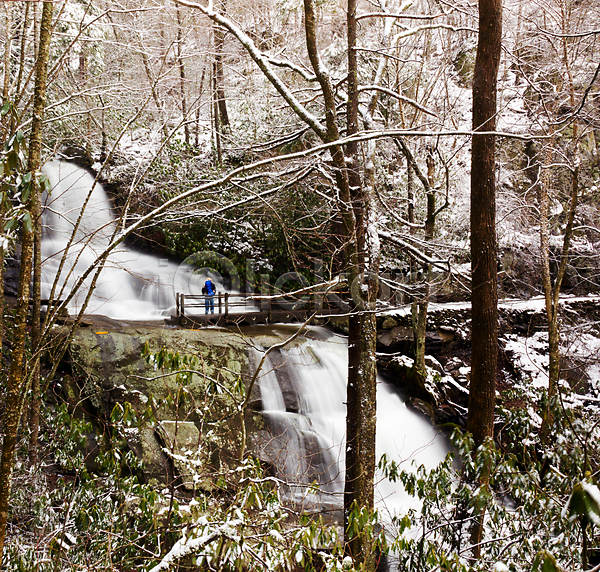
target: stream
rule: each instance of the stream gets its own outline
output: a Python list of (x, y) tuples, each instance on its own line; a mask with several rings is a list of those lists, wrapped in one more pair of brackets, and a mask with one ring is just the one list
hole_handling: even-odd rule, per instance
[[(272, 353), (262, 369), (259, 383), (266, 428), (254, 437), (255, 451), (272, 466), (285, 484), (285, 495), (289, 501), (306, 509), (325, 511), (341, 511), (344, 485), (345, 407), (347, 371), (347, 339), (323, 328), (311, 327), (302, 344)], [(68, 162), (54, 161), (43, 167), (54, 189), (45, 200), (42, 252), (43, 260), (42, 298), (48, 298), (59, 271), (58, 288), (54, 297), (61, 298), (69, 292), (79, 277), (107, 246), (118, 229), (109, 201), (101, 185), (97, 184), (90, 195), (94, 179), (88, 171)], [(201, 273), (184, 271), (174, 262), (121, 246), (108, 259), (90, 299), (86, 312), (120, 319), (149, 320), (164, 319), (174, 307), (174, 292), (199, 288), (205, 276)], [(408, 409), (398, 394), (383, 380), (379, 378), (377, 397), (377, 459), (384, 453), (404, 467), (421, 464), (431, 468), (442, 460), (447, 450), (443, 439), (422, 416)], [(393, 514), (415, 505), (415, 500), (404, 493), (400, 484), (394, 485), (378, 475), (376, 489), (376, 503), (382, 512)], [(78, 312), (87, 294), (88, 280), (74, 298), (69, 308), (70, 313)], [(79, 219), (79, 225), (61, 271), (60, 262)], [(260, 361), (260, 351), (256, 349), (255, 362)], [(87, 200), (87, 205), (82, 215), (82, 207)]]

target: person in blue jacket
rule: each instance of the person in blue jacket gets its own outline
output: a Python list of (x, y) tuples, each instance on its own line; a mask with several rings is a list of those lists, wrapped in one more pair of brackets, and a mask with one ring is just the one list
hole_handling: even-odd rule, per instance
[(210, 278), (208, 278), (205, 283), (202, 289), (202, 294), (205, 295), (205, 314), (209, 314), (209, 307), (212, 314), (214, 314), (214, 297), (216, 293), (216, 288), (214, 284)]

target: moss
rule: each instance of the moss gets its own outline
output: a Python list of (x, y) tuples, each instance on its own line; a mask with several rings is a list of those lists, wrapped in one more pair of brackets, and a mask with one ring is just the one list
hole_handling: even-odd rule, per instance
[[(70, 347), (72, 367), (83, 397), (91, 403), (101, 417), (108, 420), (116, 403), (130, 402), (141, 417), (151, 409), (157, 421), (176, 421), (195, 424), (209, 455), (218, 450), (220, 464), (237, 457), (240, 444), (239, 421), (237, 417), (237, 404), (234, 398), (236, 385), (249, 379), (250, 363), (247, 344), (241, 336), (230, 332), (214, 330), (173, 330), (150, 326), (107, 329), (83, 328), (78, 331)], [(143, 357), (144, 346), (154, 355), (162, 349), (187, 357), (182, 369), (193, 369), (198, 372), (192, 375), (156, 368), (152, 361)], [(162, 464), (164, 459), (149, 464)], [(156, 452), (148, 448), (152, 456)], [(152, 476), (159, 471), (151, 470)]]
[(476, 50), (475, 48), (471, 48), (459, 52), (453, 62), (454, 66), (459, 78), (459, 82), (463, 87), (472, 88), (473, 75), (475, 62)]

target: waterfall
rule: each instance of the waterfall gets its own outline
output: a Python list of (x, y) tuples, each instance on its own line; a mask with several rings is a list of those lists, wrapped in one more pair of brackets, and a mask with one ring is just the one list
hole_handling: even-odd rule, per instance
[[(117, 229), (116, 224), (107, 195), (100, 184), (94, 185), (94, 177), (87, 171), (72, 163), (61, 161), (50, 161), (43, 168), (52, 185), (52, 193), (44, 198), (42, 254), (42, 298), (48, 298), (63, 256), (66, 260), (54, 298), (63, 299), (69, 294), (78, 279), (90, 266), (109, 244)], [(86, 310), (88, 314), (100, 314), (115, 318), (140, 320), (161, 319), (172, 310), (175, 304), (175, 292), (182, 291), (190, 292), (192, 282), (198, 295), (206, 275), (167, 259), (141, 253), (122, 244), (109, 256)], [(78, 312), (87, 295), (91, 276), (83, 287), (78, 291), (69, 307), (71, 313)], [(65, 251), (90, 190), (91, 195), (83, 213), (80, 224), (68, 252)]]
[[(312, 328), (307, 337), (316, 337), (321, 339), (309, 339), (301, 345), (270, 354), (259, 377), (259, 384), (267, 430), (257, 437), (256, 447), (261, 458), (275, 467), (279, 477), (286, 483), (284, 493), (288, 499), (305, 509), (340, 511), (343, 499), (346, 408), (347, 350), (347, 339), (320, 328)], [(408, 409), (389, 383), (377, 378), (377, 459), (384, 453), (408, 471), (422, 464), (431, 469), (442, 461), (447, 451), (445, 441), (421, 415)], [(392, 515), (418, 505), (417, 501), (405, 493), (401, 484), (388, 482), (380, 473), (376, 478), (376, 503), (380, 512)], [(318, 488), (310, 487), (313, 482)]]
[[(341, 511), (344, 483), (344, 451), (346, 406), (347, 340), (322, 328), (311, 328), (305, 343), (272, 353), (261, 371), (259, 386), (267, 428), (255, 437), (255, 448), (263, 460), (271, 464), (285, 483), (285, 493), (289, 500), (307, 509)], [(88, 171), (64, 161), (52, 161), (43, 168), (52, 183), (52, 193), (44, 198), (42, 255), (42, 298), (48, 298), (62, 258), (66, 254), (66, 263), (61, 273), (55, 299), (62, 299), (70, 292), (77, 280), (106, 248), (117, 230), (106, 193)], [(109, 256), (85, 312), (123, 319), (160, 319), (173, 307), (176, 290), (199, 295), (204, 278), (208, 275), (220, 286), (218, 275), (137, 251), (122, 245)], [(409, 468), (413, 462), (431, 468), (444, 458), (446, 450), (443, 440), (421, 416), (409, 410), (388, 384), (378, 379), (377, 402), (377, 456), (384, 454)], [(379, 475), (377, 479), (376, 498), (379, 509), (394, 513), (407, 508), (415, 501), (404, 493), (401, 486), (387, 482)], [(88, 292), (87, 284), (75, 296), (69, 308), (71, 312), (78, 311)], [(87, 205), (68, 253), (67, 246), (86, 200)]]

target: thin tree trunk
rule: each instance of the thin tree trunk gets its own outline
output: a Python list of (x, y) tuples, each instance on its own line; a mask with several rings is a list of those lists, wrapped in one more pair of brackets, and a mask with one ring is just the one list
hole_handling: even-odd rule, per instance
[[(3, 201), (0, 205), (0, 365), (2, 362), (2, 352), (4, 336), (4, 287), (5, 275), (4, 271), (5, 261), (4, 238), (5, 238), (4, 226), (6, 214)], [(10, 62), (12, 33), (11, 28), (12, 22), (11, 15), (12, 5), (9, 3), (4, 3), (4, 7), (6, 15), (5, 26), (6, 39), (4, 57), (4, 73), (2, 98), (3, 104), (8, 103), (10, 83)], [(2, 124), (2, 133), (4, 140), (7, 140), (10, 132), (11, 118), (12, 113), (4, 117)]]
[[(217, 106), (219, 117), (219, 124), (222, 130), (228, 128), (230, 123), (229, 120), (224, 85), (223, 54), (224, 50), (225, 34), (223, 30), (219, 25), (214, 25), (215, 54), (214, 68), (215, 78), (215, 90)], [(217, 4), (217, 9), (223, 16), (226, 12), (226, 0), (220, 0)]]
[(185, 78), (185, 68), (182, 54), (183, 52), (182, 46), (183, 40), (183, 26), (181, 16), (180, 7), (176, 5), (177, 23), (178, 26), (177, 31), (176, 55), (178, 64), (180, 79), (180, 93), (183, 119), (184, 123), (184, 136), (186, 144), (190, 145), (190, 132), (188, 123), (186, 118), (187, 116), (187, 106), (185, 86), (186, 83)]
[[(2, 560), (6, 530), (19, 423), (21, 416), (26, 365), (25, 360), (25, 347), (30, 284), (33, 258), (34, 228), (32, 225), (24, 225), (22, 243), (18, 296), (15, 314), (14, 333), (5, 409), (4, 436), (0, 466), (0, 563)], [(41, 164), (41, 144), (46, 92), (47, 72), (52, 21), (53, 2), (44, 2), (41, 20), (33, 106), (33, 115), (29, 145), (29, 153), (27, 169), (32, 175), (33, 190), (32, 195), (38, 193), (36, 176)], [(32, 203), (35, 199), (31, 195), (28, 206), (30, 213), (33, 207)]]
[[(414, 191), (414, 183), (415, 179), (413, 170), (409, 159), (407, 157), (407, 219), (410, 224), (413, 225), (415, 221), (415, 214)], [(413, 234), (415, 231), (414, 227), (410, 226), (409, 233)]]
[[(22, 25), (21, 28), (21, 38), (19, 54), (19, 65), (17, 75), (15, 91), (15, 100), (16, 100), (21, 96), (21, 87), (25, 64), (27, 41), (26, 43), (30, 2), (25, 2)], [(15, 119), (15, 115), (12, 113), (11, 120), (11, 127), (10, 131), (13, 132), (16, 128)], [(13, 104), (16, 106), (16, 101)]]
[[(412, 305), (412, 312), (413, 330), (415, 338), (415, 356), (413, 370), (419, 384), (424, 388), (427, 376), (425, 360), (426, 346), (427, 316), (429, 299), (431, 294), (430, 273), (429, 267), (424, 269), (424, 276), (425, 284), (422, 299)], [(436, 215), (435, 178), (435, 163), (431, 149), (428, 149), (427, 156), (427, 165), (428, 169), (426, 190), (427, 206), (427, 210), (425, 224), (425, 241), (428, 243), (432, 241), (434, 236)], [(426, 255), (431, 255), (431, 249), (426, 246), (424, 251)]]
[(204, 86), (204, 82), (206, 71), (206, 66), (203, 67), (198, 91), (198, 95), (196, 108), (195, 115), (195, 127), (194, 125), (195, 133), (195, 140), (194, 144), (197, 149), (199, 146), (200, 119), (200, 99), (203, 93)]
[(212, 79), (213, 87), (212, 91), (213, 95), (213, 99), (211, 108), (212, 110), (214, 135), (215, 147), (217, 155), (217, 165), (222, 167), (222, 157), (221, 134), (220, 114), (219, 114), (217, 90), (216, 67), (213, 62), (213, 75)]
[(544, 159), (539, 171), (538, 196), (540, 219), (540, 245), (542, 280), (548, 324), (549, 350), (549, 379), (547, 404), (542, 412), (542, 425), (540, 431), (540, 435), (543, 442), (547, 440), (549, 428), (552, 424), (552, 408), (550, 395), (555, 396), (560, 370), (558, 341), (560, 336), (558, 329), (558, 308), (554, 306), (552, 281), (550, 265), (549, 224), (550, 181), (551, 177), (550, 165), (552, 160), (552, 145), (555, 137), (552, 137), (544, 153)]
[[(541, 438), (544, 443), (548, 438), (553, 420), (552, 408), (559, 391), (560, 367), (560, 325), (559, 302), (561, 287), (567, 268), (571, 242), (573, 235), (575, 218), (579, 200), (579, 172), (580, 168), (579, 145), (579, 127), (576, 118), (573, 122), (572, 141), (575, 147), (572, 155), (574, 159), (569, 207), (567, 211), (567, 222), (564, 233), (563, 243), (555, 280), (553, 285), (550, 271), (549, 214), (552, 149), (549, 145), (546, 151), (538, 188), (541, 220), (540, 227), (540, 245), (542, 260), (542, 276), (548, 323), (549, 365), (548, 398), (542, 416)], [(562, 39), (563, 61), (566, 71), (570, 105), (575, 108), (575, 90), (571, 66), (568, 55), (567, 25), (568, 17), (563, 11), (562, 29), (565, 35)], [(554, 133), (552, 133), (551, 144), (555, 141)], [(562, 3), (560, 9), (565, 9)]]
[(42, 262), (41, 257), (42, 226), (41, 211), (41, 198), (36, 184), (33, 196), (31, 212), (33, 222), (34, 234), (33, 269), (32, 300), (32, 326), (31, 333), (33, 361), (32, 365), (33, 369), (31, 381), (30, 429), (29, 456), (29, 462), (31, 466), (36, 465), (38, 458), (38, 440), (39, 434), (40, 402), (41, 398), (40, 391), (41, 382), (40, 363), (41, 335), (41, 266)]
[(540, 245), (542, 257), (542, 276), (546, 305), (546, 311), (548, 322), (549, 375), (548, 388), (548, 399), (542, 415), (542, 426), (540, 430), (540, 434), (543, 441), (548, 440), (550, 428), (553, 422), (552, 407), (559, 390), (560, 368), (560, 323), (559, 302), (562, 283), (566, 272), (575, 219), (579, 198), (579, 164), (576, 149), (576, 164), (572, 173), (572, 184), (567, 223), (563, 240), (563, 245), (555, 279), (553, 285), (550, 272), (549, 253), (549, 226), (548, 222), (549, 214), (549, 168), (542, 174), (540, 187)]

